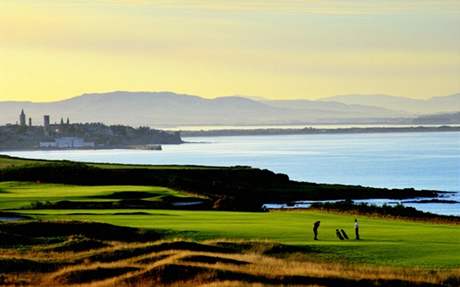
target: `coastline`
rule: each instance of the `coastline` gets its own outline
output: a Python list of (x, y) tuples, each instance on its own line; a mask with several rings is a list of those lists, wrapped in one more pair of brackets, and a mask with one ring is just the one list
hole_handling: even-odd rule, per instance
[(226, 129), (204, 130), (184, 130), (180, 131), (182, 137), (221, 136), (247, 136), (280, 135), (297, 135), (334, 134), (356, 134), (379, 133), (402, 133), (425, 132), (460, 132), (460, 127), (458, 126), (440, 125), (435, 127), (427, 126), (403, 127), (359, 127), (337, 128), (315, 128), (311, 127), (299, 128), (273, 128), (239, 129)]
[[(88, 150), (86, 151), (93, 150), (115, 150), (119, 149), (130, 150), (142, 150), (161, 151), (164, 144), (154, 144), (152, 145), (147, 145), (125, 146), (115, 146), (93, 147), (71, 148), (38, 148), (40, 147), (34, 148), (27, 147), (21, 148), (22, 147), (10, 148), (0, 148), (0, 152), (16, 152), (39, 151), (67, 151)], [(187, 142), (183, 142), (178, 144), (183, 144)]]

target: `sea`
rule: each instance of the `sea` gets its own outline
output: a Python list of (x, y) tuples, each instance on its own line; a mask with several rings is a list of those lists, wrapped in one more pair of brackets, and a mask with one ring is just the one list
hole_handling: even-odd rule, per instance
[[(405, 200), (400, 203), (420, 210), (447, 215), (460, 215), (460, 132), (414, 132), (410, 133), (323, 134), (313, 135), (237, 136), (205, 137), (183, 138), (187, 143), (179, 145), (164, 145), (162, 151), (113, 149), (114, 150), (79, 150), (3, 152), (8, 155), (28, 158), (47, 159), (62, 159), (93, 162), (136, 164), (183, 164), (225, 166), (249, 166), (271, 170), (278, 173), (284, 173), (294, 180), (324, 183), (333, 183), (392, 188), (404, 188), (427, 189), (452, 192), (443, 198), (456, 203), (417, 203), (418, 199)], [(371, 199), (366, 202), (379, 205), (399, 203), (394, 200)], [(299, 202), (299, 207), (308, 207), (309, 202)]]

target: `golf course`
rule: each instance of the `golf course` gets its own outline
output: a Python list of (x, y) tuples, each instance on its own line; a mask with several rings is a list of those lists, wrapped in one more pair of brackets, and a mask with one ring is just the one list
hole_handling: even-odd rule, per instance
[[(0, 285), (9, 285), (21, 278), (23, 285), (36, 285), (147, 286), (194, 286), (198, 285), (221, 286), (247, 286), (251, 284), (321, 286), (458, 286), (460, 279), (460, 229), (457, 220), (447, 222), (390, 217), (377, 214), (360, 214), (353, 212), (330, 212), (316, 209), (255, 211), (227, 210), (216, 203), (230, 195), (214, 198), (209, 187), (206, 193), (200, 193), (195, 184), (181, 182), (162, 185), (138, 184), (74, 184), (72, 179), (61, 175), (54, 180), (18, 180), (19, 176), (29, 177), (30, 168), (57, 163), (4, 158), (0, 162), (3, 179), (0, 184), (0, 234), (3, 239), (0, 243)], [(146, 169), (160, 177), (171, 176), (166, 170), (176, 173), (181, 167), (111, 166), (100, 165), (96, 168), (140, 170)], [(361, 239), (355, 241), (353, 225), (356, 217), (359, 221)], [(350, 240), (341, 240), (336, 237), (336, 229), (344, 229)], [(313, 240), (313, 222), (320, 222), (318, 241)], [(205, 171), (221, 169), (189, 166), (183, 169)], [(231, 182), (232, 186), (246, 186), (242, 175), (237, 175), (240, 182)], [(321, 186), (322, 192), (328, 193), (329, 187)], [(39, 169), (41, 175), (48, 174)]]
[[(289, 212), (279, 211), (263, 213), (208, 211), (134, 210), (113, 210), (109, 211), (91, 210), (43, 210), (24, 213), (43, 220), (72, 220), (109, 223), (114, 225), (140, 228), (169, 230), (186, 237), (198, 240), (213, 239), (230, 239), (267, 240), (292, 245), (307, 247), (324, 259), (336, 260), (383, 265), (430, 267), (439, 268), (460, 267), (460, 228), (455, 226), (380, 219), (374, 218), (360, 217), (362, 239), (358, 241), (354, 240), (353, 221), (355, 217), (351, 215), (328, 214), (312, 211), (293, 211)], [(336, 238), (335, 231), (338, 227), (345, 229), (352, 240), (341, 241)], [(315, 220), (320, 220), (319, 241), (313, 241), (312, 225)]]

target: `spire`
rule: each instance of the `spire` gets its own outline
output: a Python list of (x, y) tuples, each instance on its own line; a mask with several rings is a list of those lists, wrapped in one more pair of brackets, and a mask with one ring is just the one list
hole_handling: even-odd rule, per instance
[(19, 122), (21, 126), (26, 126), (26, 116), (23, 109), (22, 108), (21, 113), (19, 117)]

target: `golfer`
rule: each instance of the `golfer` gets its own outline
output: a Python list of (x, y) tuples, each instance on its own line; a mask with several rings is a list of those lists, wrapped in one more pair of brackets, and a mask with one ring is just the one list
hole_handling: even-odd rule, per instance
[(354, 227), (355, 231), (355, 238), (356, 240), (360, 240), (359, 231), (359, 224), (357, 219), (355, 219)]
[(313, 228), (314, 236), (314, 240), (318, 240), (318, 229), (320, 225), (320, 221), (316, 221), (314, 224)]

